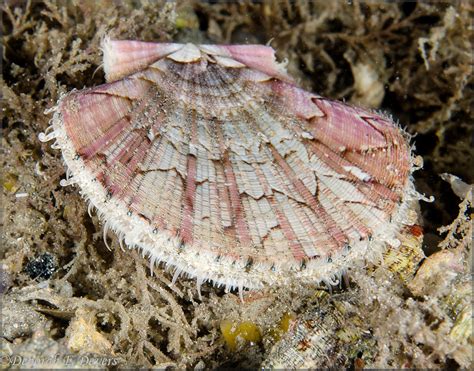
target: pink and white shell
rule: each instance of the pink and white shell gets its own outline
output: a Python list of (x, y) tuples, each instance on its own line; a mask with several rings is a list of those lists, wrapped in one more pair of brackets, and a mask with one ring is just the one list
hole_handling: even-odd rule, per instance
[(333, 282), (341, 273), (359, 261), (380, 255), (386, 244), (397, 245), (397, 234), (410, 220), (411, 200), (421, 198), (414, 188), (411, 176), (414, 167), (408, 136), (386, 116), (325, 98), (298, 88), (281, 63), (277, 63), (272, 47), (256, 45), (204, 45), (106, 40), (103, 46), (107, 84), (70, 93), (62, 97), (55, 108), (50, 132), (40, 136), (41, 141), (55, 139), (72, 177), (62, 184), (77, 184), (83, 197), (97, 209), (107, 228), (112, 228), (129, 247), (141, 249), (154, 262), (162, 262), (175, 270), (174, 280), (181, 274), (197, 277), (199, 286), (206, 280), (231, 288), (258, 288), (272, 284), (282, 285), (292, 280)]

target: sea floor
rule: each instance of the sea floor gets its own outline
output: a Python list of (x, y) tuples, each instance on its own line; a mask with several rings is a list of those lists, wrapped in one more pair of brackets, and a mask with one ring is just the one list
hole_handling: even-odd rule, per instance
[[(2, 292), (2, 367), (139, 367), (211, 369), (221, 367), (257, 368), (261, 365), (287, 367), (472, 367), (472, 224), (473, 144), (472, 6), (471, 2), (369, 2), (283, 1), (210, 3), (193, 1), (168, 2), (150, 1), (26, 1), (8, 0), (3, 3), (2, 110), (2, 238), (0, 283)], [(105, 35), (119, 39), (212, 43), (270, 43), (301, 86), (324, 96), (387, 112), (412, 135), (416, 154), (423, 156), (424, 168), (413, 174), (418, 191), (436, 200), (419, 204), (420, 228), (405, 245), (406, 249), (385, 258), (397, 263), (352, 269), (338, 287), (298, 285), (244, 293), (243, 304), (237, 292), (229, 292), (204, 284), (198, 296), (195, 280), (183, 278), (171, 286), (172, 274), (160, 267), (149, 268), (149, 262), (135, 250), (122, 249), (112, 232), (104, 238), (102, 224), (74, 186), (61, 187), (65, 172), (60, 153), (38, 140), (38, 134), (46, 129), (51, 116), (45, 113), (65, 92), (103, 83), (100, 42)], [(298, 328), (305, 328), (309, 335), (296, 341)]]

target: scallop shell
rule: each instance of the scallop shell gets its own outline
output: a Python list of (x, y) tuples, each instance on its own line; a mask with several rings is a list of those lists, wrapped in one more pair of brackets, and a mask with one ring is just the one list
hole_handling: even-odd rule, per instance
[(285, 284), (291, 280), (331, 282), (356, 261), (380, 253), (386, 244), (397, 245), (396, 235), (407, 217), (409, 201), (418, 197), (411, 180), (413, 165), (408, 136), (386, 116), (327, 99), (297, 87), (282, 64), (277, 63), (272, 47), (257, 45), (204, 45), (105, 40), (103, 45), (106, 85), (71, 92), (61, 98), (56, 107), (49, 132), (39, 135), (42, 141), (55, 139), (71, 176), (62, 185), (77, 183), (81, 193), (96, 209), (105, 222), (105, 230), (112, 228), (128, 246), (142, 249), (152, 263), (163, 262), (174, 269), (174, 281), (181, 274), (197, 277), (199, 287), (206, 280), (231, 288), (259, 288), (268, 284)]

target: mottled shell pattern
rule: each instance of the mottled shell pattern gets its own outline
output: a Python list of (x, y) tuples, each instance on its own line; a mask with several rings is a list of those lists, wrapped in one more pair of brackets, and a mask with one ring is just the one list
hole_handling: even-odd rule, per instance
[(407, 219), (410, 201), (419, 196), (413, 188), (411, 173), (414, 167), (407, 135), (387, 117), (307, 92), (297, 87), (282, 64), (277, 63), (272, 47), (257, 45), (204, 45), (106, 40), (103, 45), (106, 84), (70, 93), (62, 97), (55, 108), (51, 128), (39, 138), (44, 141), (54, 139), (72, 176), (61, 184), (78, 184), (81, 193), (98, 211), (105, 223), (105, 231), (111, 227), (129, 247), (140, 248), (154, 263), (163, 262), (174, 269), (174, 281), (182, 274), (198, 278), (198, 287), (207, 280), (231, 288), (260, 288), (268, 284), (285, 284), (293, 280), (331, 282), (356, 261), (380, 252), (386, 244), (397, 245), (397, 234)]

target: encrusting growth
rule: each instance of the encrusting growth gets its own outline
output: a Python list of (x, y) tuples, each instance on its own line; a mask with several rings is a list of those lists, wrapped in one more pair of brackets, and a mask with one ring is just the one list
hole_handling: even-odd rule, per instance
[(82, 195), (95, 207), (105, 223), (130, 247), (142, 249), (153, 262), (163, 262), (174, 269), (174, 281), (182, 274), (197, 277), (199, 287), (206, 280), (231, 288), (259, 288), (267, 284), (285, 284), (291, 280), (332, 282), (356, 261), (380, 254), (386, 245), (398, 246), (397, 235), (405, 224), (411, 224), (410, 203), (422, 197), (414, 190), (411, 174), (415, 167), (407, 135), (387, 117), (307, 92), (297, 87), (282, 64), (276, 63), (272, 47), (256, 45), (203, 45), (106, 40), (103, 45), (106, 84), (66, 94), (57, 104), (49, 133), (39, 135), (42, 141), (55, 139), (71, 176), (63, 184), (78, 184)]

